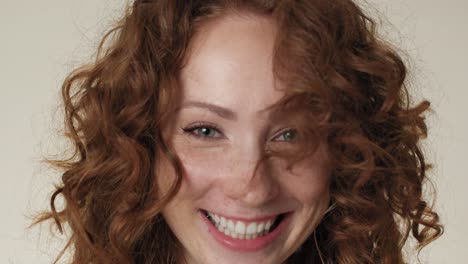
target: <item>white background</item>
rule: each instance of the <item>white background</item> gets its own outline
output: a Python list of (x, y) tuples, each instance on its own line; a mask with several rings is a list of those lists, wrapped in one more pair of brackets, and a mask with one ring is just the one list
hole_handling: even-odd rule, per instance
[[(82, 63), (90, 60), (101, 35), (119, 17), (126, 0), (0, 0), (0, 200), (0, 263), (51, 263), (60, 246), (60, 238), (51, 238), (46, 227), (40, 232), (38, 228), (26, 229), (35, 213), (48, 206), (48, 195), (52, 189), (52, 183), (58, 179), (58, 174), (40, 162), (42, 158), (61, 151), (64, 144), (60, 135), (61, 116), (58, 106), (61, 83), (68, 72)], [(433, 112), (429, 115), (430, 134), (425, 146), (429, 161), (435, 165), (430, 174), (437, 188), (436, 207), (446, 228), (444, 236), (424, 250), (421, 256), (422, 263), (468, 263), (466, 255), (468, 228), (465, 223), (468, 219), (467, 190), (468, 176), (465, 172), (467, 164), (468, 132), (468, 66), (468, 14), (468, 0), (370, 0), (366, 5), (382, 25), (381, 32), (400, 47), (410, 67), (410, 82), (413, 95), (431, 100)]]

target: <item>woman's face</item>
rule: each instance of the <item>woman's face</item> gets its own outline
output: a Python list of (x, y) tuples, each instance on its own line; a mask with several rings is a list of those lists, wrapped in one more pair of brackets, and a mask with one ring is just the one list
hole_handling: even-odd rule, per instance
[[(276, 29), (274, 22), (268, 18), (228, 16), (205, 25), (202, 30), (192, 41), (186, 65), (180, 77), (183, 90), (182, 104), (170, 129), (165, 130), (165, 135), (180, 158), (184, 169), (183, 182), (179, 192), (163, 211), (163, 216), (183, 247), (184, 256), (188, 263), (210, 264), (215, 263), (281, 263), (296, 250), (311, 234), (320, 221), (329, 203), (329, 179), (330, 169), (327, 165), (326, 146), (322, 144), (313, 155), (295, 164), (292, 170), (288, 170), (288, 162), (276, 156), (265, 160), (256, 168), (257, 163), (267, 149), (292, 149), (298, 146), (301, 131), (297, 131), (285, 112), (281, 119), (268, 108), (282, 98), (284, 94), (280, 89), (275, 89), (272, 68), (272, 58)], [(174, 172), (169, 162), (163, 158), (158, 165), (158, 180), (163, 189), (174, 180)]]

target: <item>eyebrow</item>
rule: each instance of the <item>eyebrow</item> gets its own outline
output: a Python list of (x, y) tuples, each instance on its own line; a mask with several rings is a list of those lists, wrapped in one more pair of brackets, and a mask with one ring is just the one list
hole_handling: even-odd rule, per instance
[(237, 118), (237, 114), (233, 111), (227, 108), (222, 107), (214, 104), (204, 102), (196, 101), (189, 101), (185, 103), (184, 103), (181, 108), (189, 108), (194, 107), (199, 108), (206, 109), (214, 113), (223, 118), (231, 120), (236, 120)]

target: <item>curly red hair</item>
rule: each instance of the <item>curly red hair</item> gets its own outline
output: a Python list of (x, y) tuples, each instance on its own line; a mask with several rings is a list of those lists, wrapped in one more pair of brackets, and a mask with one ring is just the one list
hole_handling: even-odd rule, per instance
[[(61, 181), (51, 199), (51, 211), (39, 216), (38, 222), (53, 218), (60, 231), (66, 224), (72, 229), (72, 235), (67, 246), (73, 249), (72, 263), (177, 263), (180, 253), (180, 245), (159, 213), (176, 193), (181, 183), (181, 165), (176, 154), (164, 142), (161, 130), (170, 120), (171, 112), (180, 95), (177, 79), (183, 64), (189, 42), (206, 21), (231, 13), (269, 16), (275, 19), (280, 32), (276, 45), (274, 61), (275, 76), (290, 88), (284, 101), (297, 103), (306, 108), (312, 119), (304, 123), (325, 135), (334, 169), (330, 188), (332, 207), (309, 240), (289, 259), (288, 263), (404, 263), (402, 248), (411, 234), (421, 248), (441, 235), (442, 229), (438, 216), (423, 198), (427, 166), (419, 142), (428, 134), (423, 115), (430, 108), (427, 100), (412, 107), (405, 84), (406, 68), (398, 54), (386, 43), (378, 38), (374, 22), (351, 0), (282, 1), (278, 0), (168, 0), (140, 1), (136, 0), (116, 27), (107, 34), (100, 46), (96, 62), (76, 70), (63, 82), (63, 95), (67, 136), (76, 147), (73, 157), (50, 162), (64, 170)], [(162, 195), (157, 185), (155, 167), (160, 152), (172, 161), (178, 177), (168, 195)], [(57, 212), (55, 202), (58, 194), (65, 198), (65, 208)]]

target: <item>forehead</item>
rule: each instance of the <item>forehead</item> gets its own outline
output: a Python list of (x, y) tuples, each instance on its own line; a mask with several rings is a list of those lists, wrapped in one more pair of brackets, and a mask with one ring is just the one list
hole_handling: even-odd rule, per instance
[(200, 101), (212, 103), (239, 111), (256, 112), (275, 103), (283, 96), (283, 92), (275, 88), (275, 83), (273, 73), (273, 51), (276, 34), (276, 27), (274, 21), (267, 17), (258, 17), (254, 16), (242, 17), (233, 15), (215, 20), (203, 26), (190, 44), (186, 64), (181, 73), (181, 79), (184, 101)]

